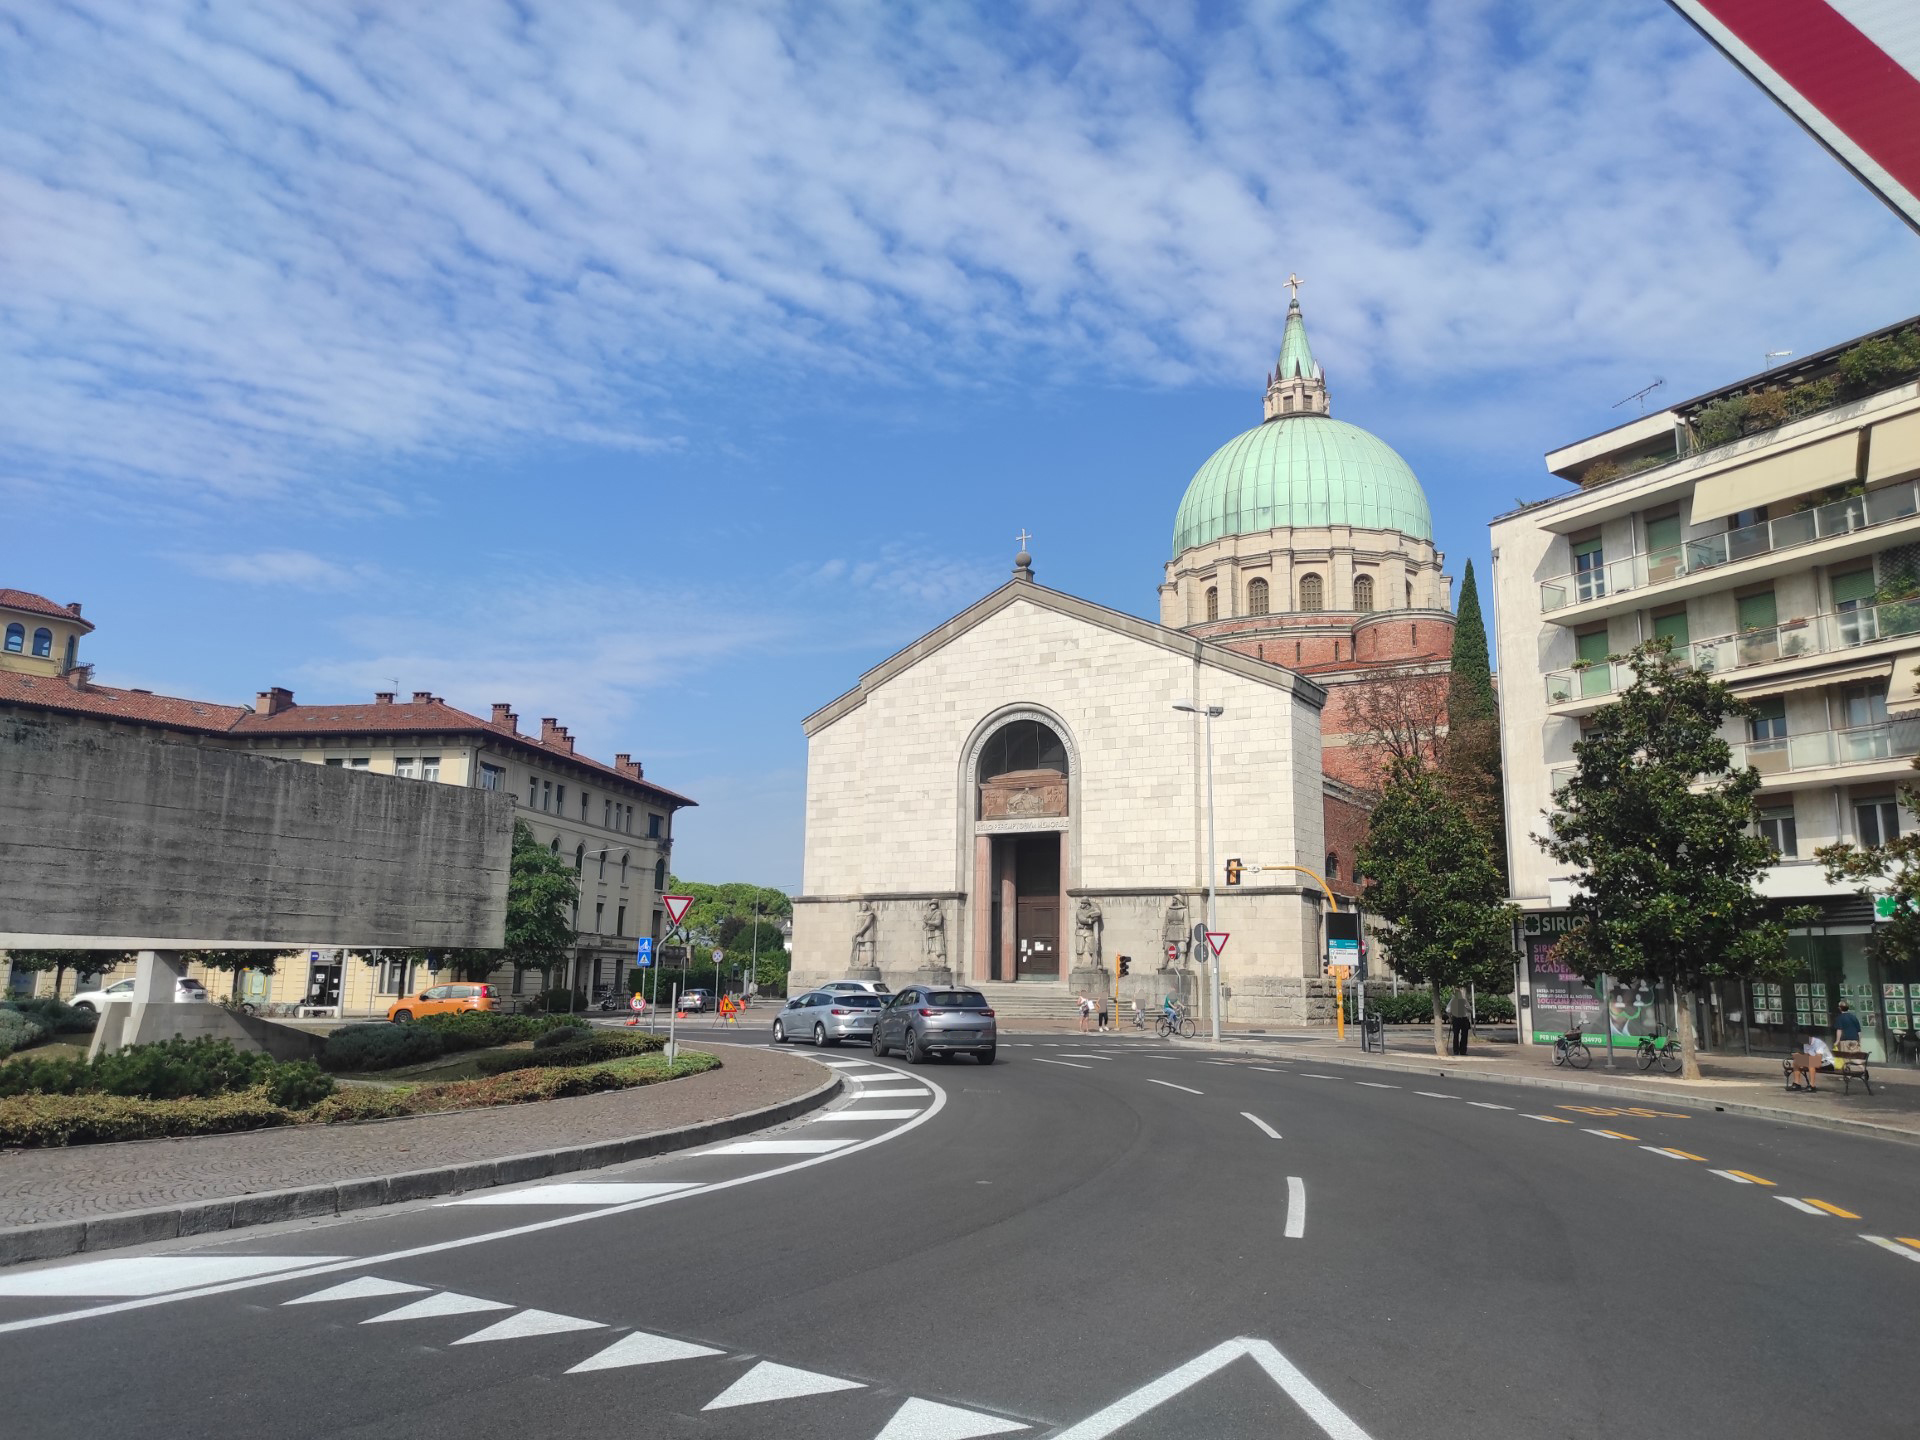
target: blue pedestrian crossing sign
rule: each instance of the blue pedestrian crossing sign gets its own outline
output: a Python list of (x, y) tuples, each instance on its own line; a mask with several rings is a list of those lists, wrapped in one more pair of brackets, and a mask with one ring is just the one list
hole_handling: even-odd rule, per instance
[(652, 963), (653, 942), (651, 937), (640, 937), (637, 944), (636, 968), (646, 969), (650, 967)]

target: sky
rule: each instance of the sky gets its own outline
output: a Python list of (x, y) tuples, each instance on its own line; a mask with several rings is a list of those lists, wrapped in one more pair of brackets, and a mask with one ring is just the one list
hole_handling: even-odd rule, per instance
[(1491, 516), (1559, 489), (1541, 455), (1637, 413), (1614, 405), (1659, 377), (1675, 400), (1920, 311), (1920, 241), (1660, 0), (1289, 3), (597, 3), (215, 4), (0, 1), (0, 583), (86, 604), (98, 681), (243, 704), (272, 684), (315, 704), (427, 689), (482, 715), (495, 700), (569, 725), (587, 754), (636, 753), (652, 778), (701, 802), (676, 822), (675, 872), (690, 878), (799, 885), (807, 713), (1007, 577), (1023, 529), (1041, 582), (1151, 619), (1180, 494), (1212, 450), (1257, 421), (1293, 274), (1336, 415), (1386, 438), (1423, 479), (1450, 572), (1485, 567)]

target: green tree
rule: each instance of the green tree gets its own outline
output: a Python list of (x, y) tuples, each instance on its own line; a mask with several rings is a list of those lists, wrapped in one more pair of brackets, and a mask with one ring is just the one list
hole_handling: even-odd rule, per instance
[(266, 974), (274, 973), (278, 958), (275, 952), (255, 950), (198, 950), (182, 952), (182, 958), (210, 970), (229, 974), (229, 999), (237, 998), (239, 990), (239, 975), (250, 968)]
[[(1920, 960), (1920, 829), (1914, 829), (1876, 846), (1857, 846), (1847, 841), (1817, 849), (1814, 857), (1824, 863), (1828, 882), (1853, 881), (1860, 894), (1869, 898), (1889, 897), (1892, 913), (1875, 924), (1869, 943), (1875, 957), (1884, 965), (1911, 966)], [(1920, 790), (1904, 786), (1900, 797), (1902, 806), (1920, 822)]]
[(80, 975), (98, 974), (133, 957), (131, 952), (122, 951), (17, 949), (5, 952), (15, 972), (36, 973), (54, 972), (54, 994), (59, 992), (67, 970), (71, 969)]
[(1357, 859), (1369, 882), (1366, 901), (1396, 969), (1410, 980), (1428, 985), (1436, 1055), (1447, 1053), (1442, 1015), (1445, 996), (1453, 987), (1471, 984), (1504, 992), (1511, 983), (1515, 907), (1505, 903), (1505, 882), (1491, 852), (1487, 834), (1439, 778), (1414, 758), (1394, 762)]
[(1580, 868), (1570, 908), (1574, 927), (1556, 946), (1556, 954), (1591, 984), (1602, 975), (1663, 981), (1675, 991), (1684, 1076), (1699, 1077), (1692, 1005), (1699, 987), (1719, 978), (1777, 978), (1792, 971), (1787, 931), (1812, 917), (1810, 907), (1772, 917), (1753, 883), (1776, 857), (1756, 831), (1758, 771), (1731, 769), (1731, 748), (1719, 733), (1723, 722), (1752, 713), (1722, 682), (1673, 661), (1667, 641), (1646, 642), (1625, 658), (1635, 677), (1631, 686), (1593, 716), (1585, 738), (1574, 745), (1578, 771), (1558, 792), (1546, 835), (1534, 838), (1553, 859)]
[[(578, 938), (569, 918), (578, 896), (578, 879), (570, 863), (539, 843), (526, 823), (515, 821), (508, 890), (504, 948), (497, 957), (519, 970), (538, 969), (543, 973), (543, 988), (551, 988), (552, 969), (568, 960)], [(447, 952), (450, 963), (456, 952)]]
[(1504, 877), (1507, 864), (1498, 704), (1492, 680), (1486, 634), (1472, 561), (1466, 565), (1456, 613), (1447, 696), (1447, 732), (1442, 751), (1441, 768), (1446, 785), (1471, 818), (1486, 833), (1491, 854)]

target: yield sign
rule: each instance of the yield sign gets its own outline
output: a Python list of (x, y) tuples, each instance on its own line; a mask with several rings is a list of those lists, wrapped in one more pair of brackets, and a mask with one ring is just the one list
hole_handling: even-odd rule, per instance
[(1229, 932), (1213, 932), (1205, 932), (1205, 938), (1215, 958), (1219, 958), (1222, 953), (1229, 938)]
[(672, 925), (679, 926), (693, 903), (695, 897), (684, 895), (662, 895), (662, 901)]

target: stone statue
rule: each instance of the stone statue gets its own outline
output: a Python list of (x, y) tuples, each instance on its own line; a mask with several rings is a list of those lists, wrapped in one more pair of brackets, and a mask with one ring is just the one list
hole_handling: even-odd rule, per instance
[(942, 906), (938, 900), (928, 899), (922, 908), (923, 946), (923, 964), (928, 969), (943, 969), (946, 964), (946, 950), (944, 932), (944, 916)]
[(870, 901), (861, 900), (852, 939), (851, 965), (854, 970), (875, 968), (875, 934), (877, 926), (877, 918)]
[(1186, 957), (1190, 938), (1188, 913), (1184, 897), (1177, 893), (1170, 897), (1164, 916), (1162, 936), (1163, 946), (1173, 946), (1172, 957), (1166, 963), (1170, 965)]
[(1075, 945), (1076, 955), (1083, 966), (1099, 967), (1101, 960), (1101, 943), (1104, 920), (1100, 906), (1089, 897), (1083, 897), (1079, 903), (1075, 923), (1076, 928)]

